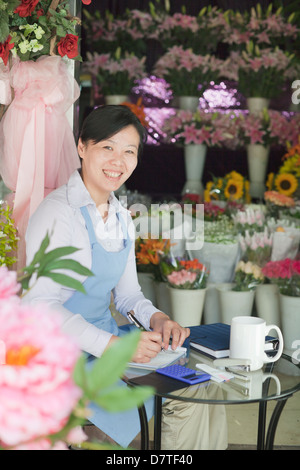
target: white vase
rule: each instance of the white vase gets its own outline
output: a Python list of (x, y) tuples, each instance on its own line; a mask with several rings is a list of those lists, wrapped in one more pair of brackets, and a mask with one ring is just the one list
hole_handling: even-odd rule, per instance
[(149, 300), (155, 305), (156, 305), (156, 297), (154, 284), (153, 275), (149, 273), (141, 273), (137, 273), (138, 277), (138, 281), (141, 287), (141, 289), (145, 297)]
[(230, 324), (233, 317), (240, 316), (251, 316), (253, 307), (255, 292), (253, 291), (233, 291), (234, 284), (222, 284), (217, 287), (219, 298), (219, 302), (221, 314), (221, 319), (222, 323)]
[(170, 295), (166, 282), (154, 282), (154, 287), (156, 299), (156, 304), (155, 306), (161, 311), (165, 313), (170, 316), (171, 319), (172, 317), (172, 313), (170, 299)]
[(207, 283), (207, 289), (205, 299), (203, 314), (203, 323), (206, 324), (218, 323), (221, 322), (221, 314), (219, 305), (219, 301), (217, 288), (217, 284), (213, 283)]
[(269, 99), (260, 97), (250, 97), (252, 98), (247, 98), (247, 107), (250, 113), (259, 113), (265, 108), (267, 108), (268, 109), (270, 101)]
[(261, 284), (256, 287), (255, 294), (255, 304), (256, 308), (257, 316), (265, 320), (267, 325), (270, 324), (274, 324), (280, 328), (281, 328), (280, 313), (279, 295), (278, 286), (274, 284)]
[(184, 110), (188, 110), (194, 112), (196, 112), (199, 105), (199, 97), (197, 96), (181, 96), (178, 98), (179, 104), (179, 108)]
[(117, 105), (129, 100), (127, 95), (106, 95), (105, 98), (105, 103), (109, 105)]
[(203, 195), (203, 189), (202, 179), (203, 171), (205, 163), (207, 150), (207, 146), (203, 144), (189, 144), (184, 146), (184, 157), (186, 177), (186, 182), (183, 188), (182, 193), (183, 194), (189, 193)]
[(269, 145), (266, 147), (260, 144), (248, 144), (247, 147), (247, 154), (248, 168), (250, 183), (250, 196), (257, 198), (262, 198), (265, 191), (266, 174), (270, 149)]
[(296, 348), (299, 349), (300, 345), (300, 297), (295, 297), (279, 294), (280, 305), (281, 313), (281, 326), (284, 342), (284, 349), (290, 351)]
[(193, 326), (202, 324), (201, 323), (204, 303), (206, 291), (206, 289), (181, 289), (173, 288), (167, 285), (167, 289), (169, 289), (170, 297), (170, 301), (172, 312), (172, 319), (177, 322), (182, 326), (185, 327)]

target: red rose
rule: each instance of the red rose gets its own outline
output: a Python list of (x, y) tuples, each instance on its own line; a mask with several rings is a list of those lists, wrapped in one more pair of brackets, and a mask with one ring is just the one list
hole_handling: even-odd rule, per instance
[(19, 15), (20, 17), (24, 17), (31, 16), (32, 12), (35, 10), (37, 3), (38, 5), (39, 0), (21, 0), (21, 4), (15, 9), (14, 13), (20, 14)]
[(5, 66), (7, 65), (9, 54), (10, 48), (11, 50), (14, 46), (14, 43), (11, 44), (10, 42), (11, 40), (11, 36), (9, 35), (5, 42), (1, 43), (0, 44), (0, 59), (1, 57), (3, 61)]
[(79, 54), (78, 49), (78, 36), (76, 36), (72, 34), (67, 34), (65, 37), (60, 40), (57, 46), (58, 50), (58, 52), (62, 57), (66, 55), (67, 55), (67, 57), (71, 59), (76, 57)]
[(91, 4), (91, 0), (82, 0), (82, 3), (86, 5), (87, 5)]

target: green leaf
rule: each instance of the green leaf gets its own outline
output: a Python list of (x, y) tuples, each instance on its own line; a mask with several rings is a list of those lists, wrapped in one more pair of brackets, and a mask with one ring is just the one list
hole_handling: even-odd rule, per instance
[(82, 265), (78, 262), (74, 260), (70, 259), (58, 259), (60, 260), (55, 260), (51, 263), (47, 263), (47, 265), (43, 268), (42, 272), (44, 275), (44, 273), (59, 269), (65, 269), (70, 270), (79, 274), (86, 276), (94, 276), (94, 274), (87, 268)]
[(152, 387), (140, 386), (132, 388), (128, 386), (115, 388), (106, 392), (101, 393), (101, 395), (97, 396), (94, 402), (106, 410), (112, 412), (118, 412), (130, 409), (136, 406), (139, 407), (156, 392)]
[(95, 360), (92, 368), (89, 374), (88, 383), (89, 390), (93, 393), (97, 393), (99, 390), (104, 389), (112, 385), (120, 378), (128, 363), (134, 354), (140, 337), (140, 331), (136, 331), (126, 335), (112, 344), (103, 354), (101, 358)]
[(64, 274), (48, 272), (46, 272), (39, 276), (37, 277), (47, 277), (60, 284), (64, 286), (72, 288), (81, 292), (85, 294), (86, 292), (84, 286), (80, 282), (76, 280), (71, 277)]
[(66, 247), (62, 247), (56, 248), (52, 250), (45, 254), (44, 254), (43, 258), (40, 262), (40, 267), (44, 269), (45, 265), (51, 262), (56, 259), (72, 254), (80, 249), (70, 246), (64, 246)]

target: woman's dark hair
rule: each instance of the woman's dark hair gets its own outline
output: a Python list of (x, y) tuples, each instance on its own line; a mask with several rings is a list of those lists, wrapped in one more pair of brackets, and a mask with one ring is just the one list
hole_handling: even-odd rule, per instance
[(143, 150), (143, 146), (147, 139), (147, 131), (138, 118), (126, 105), (104, 105), (96, 108), (85, 118), (79, 136), (84, 144), (89, 142), (96, 143), (109, 138), (124, 128), (130, 125), (133, 125), (137, 131), (140, 137), (140, 142), (138, 150), (138, 156), (140, 156)]

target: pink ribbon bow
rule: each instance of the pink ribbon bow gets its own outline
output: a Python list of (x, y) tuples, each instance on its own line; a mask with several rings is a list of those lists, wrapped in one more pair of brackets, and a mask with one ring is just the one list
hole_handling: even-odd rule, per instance
[(13, 214), (20, 236), (24, 236), (29, 218), (48, 192), (66, 183), (70, 175), (80, 164), (73, 133), (66, 116), (66, 112), (80, 95), (79, 86), (72, 76), (68, 71), (67, 66), (60, 56), (42, 56), (36, 62), (30, 61), (23, 62), (16, 60), (11, 70), (11, 82), (15, 93), (15, 97), (4, 115), (0, 124), (0, 172), (6, 186), (15, 192)]

